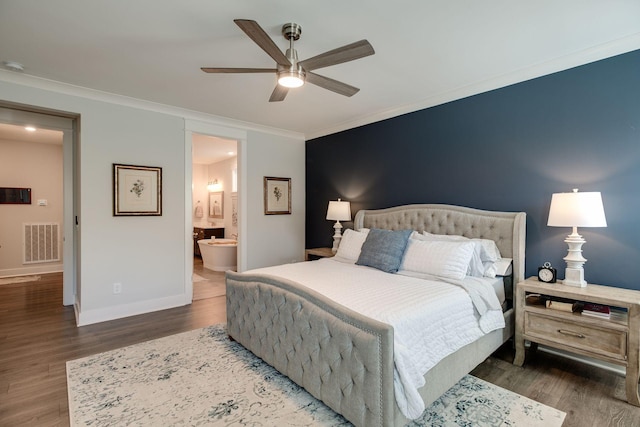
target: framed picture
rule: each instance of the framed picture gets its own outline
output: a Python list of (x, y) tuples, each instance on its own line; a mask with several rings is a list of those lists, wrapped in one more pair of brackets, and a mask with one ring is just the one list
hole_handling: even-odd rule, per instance
[(266, 215), (287, 214), (291, 214), (291, 178), (264, 177), (264, 209)]
[(22, 188), (0, 187), (0, 204), (31, 204), (31, 188)]
[(224, 194), (223, 190), (218, 192), (213, 192), (209, 193), (209, 217), (213, 218), (224, 219)]
[(113, 164), (113, 216), (162, 216), (162, 167), (137, 166), (118, 164)]

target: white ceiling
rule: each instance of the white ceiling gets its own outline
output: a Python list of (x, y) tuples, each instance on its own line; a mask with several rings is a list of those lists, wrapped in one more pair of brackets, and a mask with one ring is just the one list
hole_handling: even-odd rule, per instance
[(24, 126), (13, 125), (11, 124), (0, 123), (0, 140), (3, 140), (15, 142), (26, 142), (50, 144), (59, 145), (63, 145), (63, 132), (61, 131), (45, 129), (37, 129), (34, 131), (27, 131)]
[(219, 162), (237, 155), (237, 145), (236, 141), (224, 139), (206, 135), (194, 134), (192, 138), (192, 148), (193, 164), (210, 164)]
[[(181, 0), (0, 0), (0, 61), (15, 61), (24, 65), (24, 74), (277, 128), (299, 132), (310, 138), (377, 121), (640, 48), (640, 0), (548, 0), (528, 1), (498, 0), (476, 1), (465, 0), (325, 0), (321, 1), (279, 0)], [(376, 55), (318, 70), (319, 74), (359, 87), (361, 91), (350, 99), (310, 84), (289, 92), (285, 102), (267, 102), (275, 84), (275, 74), (204, 74), (199, 67), (273, 67), (275, 63), (232, 22), (234, 18), (255, 19), (284, 51), (289, 43), (281, 36), (281, 26), (289, 21), (302, 25), (302, 37), (295, 45), (301, 60), (361, 39), (368, 39), (376, 51)], [(0, 70), (0, 80), (12, 72)]]

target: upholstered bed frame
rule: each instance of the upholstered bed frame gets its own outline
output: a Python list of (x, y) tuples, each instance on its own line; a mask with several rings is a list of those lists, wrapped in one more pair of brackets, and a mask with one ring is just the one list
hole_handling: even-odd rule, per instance
[[(228, 272), (226, 281), (228, 334), (234, 339), (357, 426), (399, 426), (408, 423), (396, 405), (393, 383), (394, 362), (393, 355), (393, 328), (348, 309), (315, 292), (290, 281), (270, 276)], [(449, 205), (423, 204), (376, 210), (362, 210), (355, 215), (354, 228), (410, 229), (438, 234), (451, 234), (495, 240), (503, 257), (513, 258), (513, 280), (505, 280), (507, 286), (524, 279), (525, 213), (493, 212)], [(506, 327), (488, 334), (445, 358), (425, 375), (426, 385), (419, 390), (427, 406), (485, 359), (513, 335), (515, 314), (511, 307), (504, 312)], [(507, 289), (507, 299), (513, 294)]]

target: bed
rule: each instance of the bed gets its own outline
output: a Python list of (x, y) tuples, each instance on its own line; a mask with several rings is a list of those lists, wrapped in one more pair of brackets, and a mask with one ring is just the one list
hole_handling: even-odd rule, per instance
[[(258, 270), (241, 273), (227, 272), (227, 326), (230, 337), (238, 342), (281, 372), (357, 426), (398, 426), (407, 424), (406, 410), (401, 410), (396, 399), (397, 375), (394, 358), (394, 327), (349, 308), (315, 290), (302, 285), (295, 280), (269, 273), (276, 270)], [(501, 311), (505, 326), (488, 333), (443, 358), (424, 375), (425, 386), (418, 388), (424, 407), (430, 404), (479, 364), (513, 335), (515, 314), (511, 304), (513, 284), (524, 279), (525, 213), (496, 212), (449, 205), (421, 204), (358, 212), (354, 220), (354, 230), (413, 230), (417, 232), (493, 240), (503, 257), (512, 259), (511, 274), (504, 278), (505, 308)], [(319, 261), (303, 263), (318, 269)]]

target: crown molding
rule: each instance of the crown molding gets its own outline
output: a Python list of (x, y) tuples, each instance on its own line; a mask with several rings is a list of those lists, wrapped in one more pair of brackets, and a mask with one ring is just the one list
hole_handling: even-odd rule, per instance
[(73, 85), (29, 75), (0, 69), (0, 81), (36, 88), (53, 92), (116, 104), (176, 116), (222, 126), (267, 133), (295, 139), (308, 140), (351, 129), (446, 103), (529, 80), (569, 69), (640, 49), (640, 32), (629, 36), (547, 61), (522, 69), (497, 76), (452, 90), (436, 94), (417, 103), (406, 104), (352, 120), (342, 122), (330, 127), (318, 129), (307, 134), (271, 127), (182, 108)]
[(410, 113), (500, 88), (587, 64), (640, 49), (640, 32), (620, 39), (537, 64), (529, 67), (481, 81), (449, 91), (440, 93), (416, 103), (403, 105), (350, 121), (346, 121), (331, 127), (320, 129), (306, 135), (308, 140), (332, 134)]
[(125, 96), (74, 85), (30, 75), (0, 69), (0, 81), (67, 95), (125, 106), (164, 114), (182, 117), (186, 120), (194, 120), (220, 126), (231, 127), (247, 131), (253, 131), (271, 134), (304, 141), (304, 134), (284, 129), (275, 128), (187, 109), (183, 108)]

